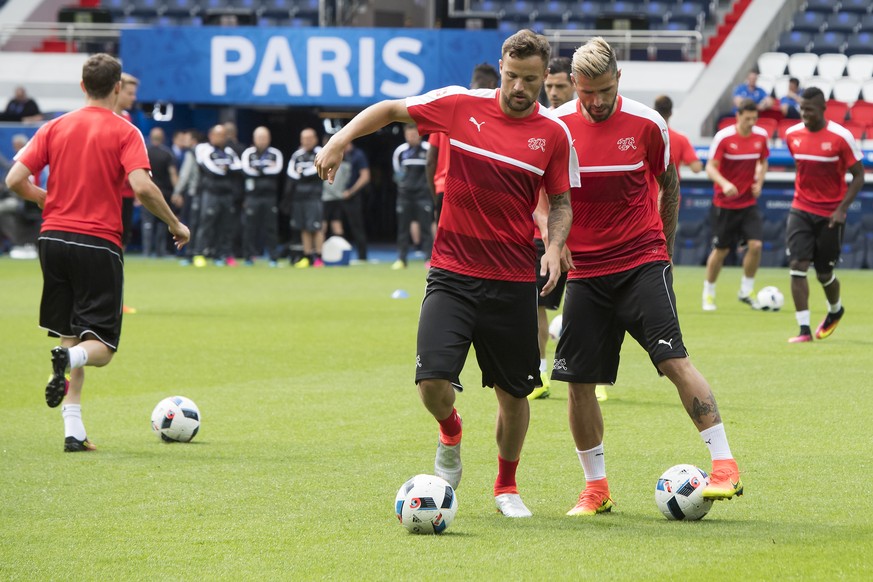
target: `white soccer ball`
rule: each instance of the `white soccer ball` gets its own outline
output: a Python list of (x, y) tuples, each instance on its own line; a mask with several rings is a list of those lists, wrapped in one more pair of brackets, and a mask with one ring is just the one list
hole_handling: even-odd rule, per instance
[(778, 311), (784, 304), (784, 296), (780, 290), (774, 286), (767, 286), (760, 290), (757, 295), (757, 300), (762, 310), (771, 311)]
[(552, 339), (557, 341), (560, 337), (562, 333), (563, 329), (563, 321), (562, 314), (557, 314), (552, 320), (550, 324), (548, 329), (549, 335)]
[(196, 435), (199, 429), (201, 416), (198, 408), (194, 402), (187, 398), (179, 396), (167, 397), (159, 402), (152, 413), (151, 420), (152, 430), (163, 440), (167, 442), (190, 442)]
[(457, 496), (449, 483), (442, 479), (433, 475), (419, 474), (406, 481), (400, 488), (395, 499), (395, 514), (402, 525), (411, 533), (424, 534), (442, 533), (450, 525), (453, 520), (458, 508)]
[(700, 520), (709, 512), (713, 502), (702, 497), (703, 489), (710, 483), (707, 473), (695, 466), (687, 464), (681, 464), (672, 467), (665, 471), (658, 480), (655, 490), (655, 500), (660, 511), (670, 520)]

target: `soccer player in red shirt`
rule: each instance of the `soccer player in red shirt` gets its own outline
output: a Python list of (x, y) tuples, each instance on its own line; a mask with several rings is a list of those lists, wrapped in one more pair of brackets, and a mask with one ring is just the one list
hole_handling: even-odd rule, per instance
[(688, 137), (685, 134), (670, 127), (669, 122), (672, 115), (673, 101), (668, 95), (661, 95), (655, 99), (654, 108), (664, 119), (668, 126), (669, 139), (670, 143), (670, 163), (677, 169), (677, 176), (681, 165), (686, 165), (695, 173), (701, 172), (704, 167)]
[[(121, 88), (121, 67), (119, 61), (107, 54), (95, 54), (83, 66), (82, 85), (87, 97), (86, 106), (46, 123), (19, 154), (6, 179), (6, 184), (22, 198), (36, 202), (44, 209), (38, 247), (44, 282), (40, 310), (40, 325), (53, 337), (60, 337), (60, 345), (52, 349), (52, 374), (44, 392), (49, 408), (64, 402), (65, 452), (93, 451), (82, 421), (81, 400), (85, 365), (101, 367), (109, 363), (118, 347), (121, 330), (123, 281), (121, 182), (128, 181), (144, 206), (168, 225), (178, 248), (188, 242), (189, 232), (167, 205), (160, 190), (151, 180), (149, 161), (142, 135), (133, 125), (112, 111)], [(46, 190), (37, 187), (28, 180), (30, 175), (37, 175), (46, 165), (51, 167)], [(64, 377), (69, 369), (69, 382)]]
[(505, 40), (500, 63), (501, 89), (471, 91), (455, 85), (403, 100), (383, 101), (366, 109), (332, 137), (315, 159), (319, 174), (330, 181), (342, 159), (344, 144), (393, 122), (416, 122), (421, 133), (445, 132), (450, 146), (450, 161), (441, 218), (433, 248), (432, 262), (419, 320), (415, 377), (423, 404), (440, 424), (435, 473), (457, 487), (461, 477), (461, 420), (455, 408), (455, 388), (460, 391), (459, 376), (471, 345), (475, 347), (484, 386), (493, 387), (498, 403), (497, 429), (498, 473), (493, 490), (498, 509), (507, 517), (528, 517), (532, 515), (518, 493), (515, 475), (530, 417), (528, 394), (541, 383), (538, 367), (535, 273), (531, 215), (542, 187), (550, 195), (549, 246), (540, 268), (549, 277), (542, 293), (553, 290), (563, 268), (569, 268), (569, 256), (561, 257), (571, 221), (569, 187), (579, 179), (567, 128), (537, 102), (547, 70), (550, 48), (546, 38), (524, 29)]
[(704, 311), (715, 311), (716, 281), (730, 248), (744, 240), (748, 247), (743, 260), (743, 275), (737, 299), (755, 308), (759, 308), (753, 293), (755, 275), (760, 265), (763, 242), (763, 218), (757, 204), (767, 170), (769, 153), (767, 132), (755, 125), (758, 118), (758, 108), (754, 101), (748, 99), (741, 102), (736, 113), (736, 124), (725, 128), (716, 133), (710, 147), (706, 169), (707, 174), (714, 183), (714, 198), (715, 216), (713, 248), (707, 260), (702, 305)]
[(702, 495), (710, 499), (728, 499), (743, 492), (738, 470), (730, 450), (721, 417), (709, 384), (691, 363), (683, 343), (672, 286), (671, 255), (678, 215), (678, 182), (675, 169), (669, 162), (669, 141), (666, 123), (656, 111), (617, 94), (620, 76), (614, 51), (604, 39), (595, 37), (576, 50), (573, 57), (573, 79), (578, 97), (554, 112), (569, 128), (580, 163), (581, 187), (572, 188), (573, 225), (567, 241), (575, 268), (569, 273), (563, 316), (564, 329), (557, 347), (552, 379), (569, 382), (569, 425), (587, 483), (570, 515), (592, 515), (610, 510), (612, 506), (606, 475), (603, 443), (604, 425), (594, 386), (615, 383), (622, 343), (627, 332), (647, 351), (659, 374), (667, 376), (677, 388), (683, 405), (708, 446), (713, 460), (712, 480)]
[[(834, 274), (834, 268), (840, 257), (843, 230), (848, 210), (864, 183), (864, 174), (861, 151), (850, 132), (840, 125), (824, 118), (825, 99), (821, 89), (812, 87), (805, 90), (801, 96), (800, 109), (802, 122), (787, 129), (785, 139), (796, 164), (795, 196), (789, 213), (786, 232), (792, 295), (796, 311), (796, 319), (801, 331), (798, 335), (789, 339), (791, 343), (810, 342), (813, 338), (810, 327), (809, 290), (807, 272), (811, 262), (816, 270), (816, 277), (823, 287), (828, 303), (828, 313), (815, 332), (815, 339), (825, 339), (833, 333), (845, 312), (841, 302), (839, 281)], [(852, 176), (851, 182), (847, 187), (845, 177), (847, 170)]]

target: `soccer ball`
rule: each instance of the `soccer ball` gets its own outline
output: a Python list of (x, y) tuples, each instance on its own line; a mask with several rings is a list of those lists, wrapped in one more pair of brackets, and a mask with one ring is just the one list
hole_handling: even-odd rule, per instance
[(762, 310), (769, 311), (778, 311), (784, 304), (784, 296), (779, 290), (779, 289), (773, 286), (767, 286), (760, 290), (757, 295), (757, 300)]
[(413, 476), (400, 487), (395, 499), (395, 514), (402, 525), (411, 533), (424, 534), (442, 533), (451, 523), (457, 511), (458, 504), (456, 494), (449, 483), (438, 477), (425, 474)]
[(655, 500), (660, 511), (670, 520), (700, 520), (709, 512), (713, 502), (702, 497), (703, 489), (710, 483), (707, 473), (695, 466), (687, 464), (681, 464), (672, 467), (665, 471), (658, 480), (655, 491)]
[(187, 398), (179, 396), (173, 396), (161, 400), (153, 411), (151, 417), (152, 430), (165, 442), (190, 442), (198, 432), (200, 425), (200, 412), (194, 402)]
[(550, 324), (548, 329), (549, 335), (552, 339), (557, 341), (561, 336), (563, 328), (562, 314), (557, 314), (552, 320)]

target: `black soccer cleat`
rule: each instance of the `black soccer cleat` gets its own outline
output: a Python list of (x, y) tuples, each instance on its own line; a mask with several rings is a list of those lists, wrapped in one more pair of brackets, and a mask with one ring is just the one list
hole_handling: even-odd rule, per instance
[(86, 438), (81, 441), (72, 436), (65, 437), (64, 452), (82, 452), (95, 451), (97, 447)]
[(52, 366), (53, 370), (45, 389), (45, 397), (47, 405), (51, 408), (57, 407), (63, 401), (68, 389), (68, 383), (66, 377), (66, 373), (70, 366), (69, 353), (67, 348), (57, 346), (51, 350), (52, 358)]

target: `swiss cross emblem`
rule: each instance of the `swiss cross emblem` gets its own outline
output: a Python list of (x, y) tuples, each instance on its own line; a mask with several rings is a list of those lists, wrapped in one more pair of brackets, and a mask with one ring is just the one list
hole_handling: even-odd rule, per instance
[(545, 152), (546, 140), (542, 138), (532, 138), (528, 140), (528, 147), (532, 150), (540, 150)]
[(822, 144), (822, 150), (825, 151), (832, 151), (832, 144), (829, 142), (825, 142), (823, 143)]
[(636, 150), (637, 148), (635, 144), (635, 137), (628, 137), (626, 138), (621, 138), (617, 141), (618, 149), (621, 151), (626, 151), (630, 149)]

